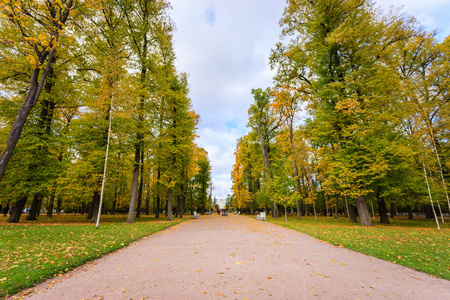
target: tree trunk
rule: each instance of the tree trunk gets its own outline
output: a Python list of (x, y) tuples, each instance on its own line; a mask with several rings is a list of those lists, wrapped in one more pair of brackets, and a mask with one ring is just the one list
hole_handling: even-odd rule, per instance
[(61, 213), (62, 198), (59, 194), (57, 202), (57, 206), (56, 211), (58, 215)]
[(185, 193), (183, 193), (179, 196), (180, 198), (180, 203), (179, 201), (180, 209), (180, 218), (184, 218), (183, 217), (185, 213), (185, 207), (186, 197)]
[(179, 217), (179, 218), (183, 218), (182, 205), (182, 196), (180, 195), (178, 195), (178, 200), (177, 209)]
[(55, 193), (53, 191), (50, 197), (49, 202), (47, 209), (47, 216), (48, 218), (52, 218), (53, 213), (54, 201), (55, 197)]
[(42, 201), (43, 195), (39, 193), (36, 193), (33, 198), (32, 204), (26, 218), (28, 220), (37, 220), (38, 211), (39, 211), (40, 202)]
[(160, 195), (160, 184), (159, 182), (161, 174), (160, 167), (158, 166), (157, 176), (156, 189), (156, 201), (155, 214), (155, 218), (159, 218), (161, 202)]
[(94, 213), (94, 203), (93, 201), (89, 203), (88, 207), (88, 211), (87, 218), (88, 220), (92, 220)]
[(335, 217), (337, 220), (338, 216), (338, 206), (339, 194), (336, 194), (335, 197)]
[(432, 209), (431, 205), (425, 205), (424, 207), (425, 209), (426, 219), (433, 219), (434, 217), (433, 209)]
[(96, 224), (97, 220), (100, 207), (100, 196), (101, 196), (99, 191), (94, 191), (94, 193), (92, 205), (92, 213), (91, 222)]
[(293, 123), (294, 121), (294, 116), (290, 116), (289, 121), (289, 128), (290, 138), (289, 136), (291, 147), (292, 162), (293, 172), (293, 177), (296, 183), (295, 188), (294, 186), (294, 191), (296, 199), (297, 219), (301, 219), (300, 203), (299, 202), (298, 196), (299, 188), (299, 182), (297, 178), (298, 174), (295, 158), (296, 151), (295, 150)]
[(145, 214), (148, 216), (150, 213), (150, 195), (147, 195), (145, 201)]
[(356, 203), (357, 208), (359, 217), (360, 217), (361, 223), (361, 225), (366, 226), (373, 226), (373, 224), (370, 218), (365, 198), (366, 197), (362, 195), (357, 198)]
[(133, 179), (132, 188), (132, 192), (129, 210), (128, 214), (127, 223), (133, 223), (134, 221), (135, 212), (136, 208), (136, 204), (138, 189), (139, 166), (139, 160), (138, 155), (141, 155), (138, 153), (139, 149), (136, 149), (136, 156), (135, 154), (136, 161), (134, 167)]
[(388, 212), (384, 198), (378, 198), (378, 202), (380, 219), (380, 223), (383, 224), (390, 224), (387, 212)]
[(357, 223), (356, 208), (353, 204), (348, 204), (349, 217), (349, 221), (355, 223)]
[(394, 203), (391, 203), (390, 206), (390, 212), (391, 218), (395, 218), (396, 214), (395, 211), (395, 207)]
[(143, 177), (144, 165), (144, 153), (142, 148), (141, 151), (141, 155), (140, 162), (141, 162), (140, 169), (140, 179), (138, 195), (138, 200), (136, 217), (140, 217), (141, 215), (142, 198), (143, 188), (143, 181), (144, 175)]
[(16, 201), (11, 210), (10, 216), (9, 217), (7, 221), (9, 223), (19, 223), (22, 212), (26, 204), (28, 196), (22, 196)]
[(413, 215), (412, 207), (409, 205), (407, 206), (408, 218), (409, 220), (413, 220), (414, 216)]
[(169, 221), (173, 221), (172, 203), (172, 188), (169, 188), (168, 191), (167, 212), (167, 220)]
[(37, 219), (40, 215), (40, 213), (42, 205), (42, 200), (43, 200), (42, 198), (40, 202), (39, 200), (39, 203), (38, 208), (36, 213), (36, 217)]

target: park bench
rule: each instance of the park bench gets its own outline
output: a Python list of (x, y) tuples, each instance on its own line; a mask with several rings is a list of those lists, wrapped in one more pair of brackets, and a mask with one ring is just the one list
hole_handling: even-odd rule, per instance
[(264, 212), (262, 212), (256, 216), (257, 221), (258, 220), (262, 220), (266, 221), (266, 213)]

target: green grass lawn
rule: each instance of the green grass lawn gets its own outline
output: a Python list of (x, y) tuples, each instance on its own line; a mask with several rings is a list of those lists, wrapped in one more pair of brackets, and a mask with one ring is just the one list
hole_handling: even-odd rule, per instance
[(292, 215), (286, 224), (284, 217), (275, 219), (268, 217), (267, 221), (304, 233), (335, 245), (340, 246), (411, 268), (442, 278), (450, 279), (450, 219), (445, 225), (441, 224), (441, 231), (437, 230), (435, 221), (420, 219), (415, 220), (399, 219), (390, 219), (392, 224), (384, 225), (374, 222), (375, 227), (363, 227), (359, 224), (351, 223), (344, 216), (337, 219), (332, 218), (320, 217), (315, 221), (314, 217), (309, 217), (298, 220)]
[(102, 216), (99, 229), (95, 229), (95, 224), (90, 224), (85, 216), (61, 215), (50, 219), (42, 215), (37, 222), (23, 221), (23, 223), (12, 225), (5, 224), (6, 218), (0, 217), (0, 298), (17, 293), (22, 289), (27, 288), (54, 276), (61, 276), (61, 274), (82, 264), (124, 247), (132, 242), (157, 232), (191, 218), (190, 216), (170, 222), (165, 221), (164, 215), (158, 220), (153, 217), (142, 217), (133, 224), (126, 224), (124, 216)]

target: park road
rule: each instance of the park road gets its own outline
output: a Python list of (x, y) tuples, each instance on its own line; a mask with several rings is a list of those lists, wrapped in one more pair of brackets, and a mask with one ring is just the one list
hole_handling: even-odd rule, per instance
[(77, 299), (273, 299), (450, 299), (450, 281), (434, 278), (426, 274), (352, 251), (327, 244), (301, 233), (247, 217), (232, 215), (226, 217), (211, 215), (188, 221), (134, 243), (128, 247), (85, 265), (64, 275), (37, 285), (32, 293), (26, 295), (24, 299)]

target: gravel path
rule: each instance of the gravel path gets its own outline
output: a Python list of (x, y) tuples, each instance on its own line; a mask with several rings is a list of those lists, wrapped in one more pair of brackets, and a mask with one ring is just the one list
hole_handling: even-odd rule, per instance
[(241, 216), (232, 215), (225, 217), (214, 215), (186, 222), (137, 242), (124, 249), (92, 262), (62, 276), (36, 286), (31, 294), (26, 295), (25, 299), (203, 299), (413, 299), (450, 299), (450, 281), (433, 278), (428, 275), (378, 259), (324, 243), (306, 235), (268, 223)]

